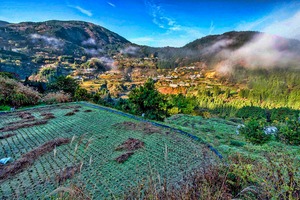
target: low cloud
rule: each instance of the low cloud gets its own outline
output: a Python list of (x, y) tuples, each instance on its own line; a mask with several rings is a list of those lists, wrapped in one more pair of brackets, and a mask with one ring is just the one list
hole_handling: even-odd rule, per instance
[(49, 37), (44, 35), (36, 34), (31, 34), (30, 36), (33, 42), (41, 41), (47, 44), (47, 45), (51, 45), (52, 47), (57, 48), (62, 47), (64, 44), (65, 43), (61, 40), (54, 37)]
[(94, 63), (98, 63), (102, 65), (96, 65), (98, 64), (94, 65), (100, 67), (101, 70), (106, 69), (104, 70), (117, 69), (117, 65), (116, 67), (115, 63), (114, 59), (113, 59), (109, 57), (104, 56), (100, 57), (101, 56), (97, 57), (93, 57), (88, 60), (88, 62)]
[(99, 48), (98, 49), (94, 48), (84, 48), (85, 53), (86, 53), (93, 56), (97, 56), (104, 52), (104, 50)]
[(121, 50), (120, 53), (122, 54), (126, 54), (135, 55), (139, 49), (138, 47), (130, 46), (128, 47), (127, 47)]
[(217, 52), (218, 52), (231, 45), (234, 41), (233, 39), (223, 39), (219, 41), (218, 41), (212, 45), (207, 48), (203, 49), (202, 52), (205, 56), (207, 54), (211, 54)]
[(97, 59), (101, 60), (99, 61), (106, 65), (111, 67), (114, 66), (114, 59), (107, 57), (101, 57)]
[[(260, 68), (271, 69), (269, 68), (280, 67), (282, 68), (287, 67), (299, 67), (300, 59), (298, 53), (300, 49), (299, 48), (297, 52), (292, 50), (290, 41), (284, 38), (272, 35), (266, 34), (257, 34), (252, 40), (236, 50), (231, 51), (227, 49), (222, 50), (219, 54), (223, 59), (216, 67), (219, 72), (223, 73), (227, 73), (231, 71), (235, 65), (242, 66), (251, 69)], [(219, 46), (216, 44), (212, 46)], [(300, 47), (299, 42), (298, 47)]]
[[(241, 24), (235, 29), (245, 31), (251, 30), (254, 31), (260, 31), (264, 33), (255, 35), (248, 43), (237, 49), (232, 51), (225, 48), (219, 52), (218, 56), (223, 59), (216, 67), (220, 73), (227, 73), (231, 71), (234, 66), (243, 66), (250, 69), (257, 68), (263, 68), (267, 69), (275, 67), (295, 67), (300, 69), (300, 58), (299, 54), (300, 50), (300, 42), (284, 39), (287, 38), (296, 39), (300, 40), (300, 3), (292, 3), (275, 11), (261, 18), (251, 22)], [(215, 44), (211, 46), (212, 50), (220, 44)], [(222, 40), (221, 44), (225, 42)], [(234, 41), (228, 41), (233, 43)]]
[(82, 45), (91, 46), (96, 45), (96, 43), (95, 39), (91, 38), (89, 38), (89, 39), (82, 42)]

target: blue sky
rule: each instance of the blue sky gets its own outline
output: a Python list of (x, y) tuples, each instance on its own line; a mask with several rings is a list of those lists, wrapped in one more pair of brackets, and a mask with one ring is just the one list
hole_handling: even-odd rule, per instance
[(12, 22), (31, 21), (44, 21), (53, 19), (62, 20), (80, 20), (92, 22), (102, 26), (117, 33), (131, 41), (138, 44), (154, 46), (174, 46), (179, 47), (198, 38), (211, 34), (219, 34), (233, 30), (251, 30), (262, 31), (287, 37), (292, 38), (300, 39), (300, 5), (299, 1), (259, 0), (228, 0), (226, 1), (216, 0), (133, 0), (129, 1), (125, 0), (22, 0), (1, 0), (0, 7), (0, 20)]

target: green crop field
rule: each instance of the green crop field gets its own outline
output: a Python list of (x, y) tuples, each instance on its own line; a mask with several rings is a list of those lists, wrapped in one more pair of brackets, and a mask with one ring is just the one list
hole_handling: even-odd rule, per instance
[[(12, 157), (12, 162), (5, 165), (0, 165), (0, 199), (26, 199), (47, 198), (56, 195), (54, 191), (62, 186), (67, 187), (73, 184), (80, 185), (84, 188), (86, 194), (95, 199), (114, 198), (121, 198), (123, 194), (129, 192), (131, 188), (149, 180), (149, 176), (162, 181), (166, 178), (169, 187), (175, 187), (179, 185), (184, 176), (204, 165), (207, 159), (217, 159), (210, 155), (204, 155), (204, 145), (185, 136), (165, 128), (158, 127), (132, 119), (128, 117), (80, 104), (72, 103), (42, 107), (0, 115), (0, 152), (1, 158)], [(130, 138), (140, 141), (141, 148), (126, 149), (123, 144)], [(69, 140), (63, 144), (48, 146), (42, 144), (62, 137)], [(30, 161), (22, 165), (15, 166), (30, 156)], [(126, 158), (119, 163), (115, 159), (122, 155)], [(47, 118), (44, 116), (52, 116)]]

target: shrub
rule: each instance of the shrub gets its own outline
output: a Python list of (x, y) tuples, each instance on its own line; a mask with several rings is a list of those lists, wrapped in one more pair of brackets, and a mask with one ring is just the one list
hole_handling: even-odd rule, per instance
[(241, 141), (235, 140), (231, 140), (230, 143), (230, 145), (237, 146), (237, 147), (241, 147), (245, 145), (246, 143)]
[(300, 122), (297, 120), (293, 120), (287, 119), (285, 123), (279, 129), (279, 131), (276, 136), (277, 136), (277, 139), (284, 142), (285, 143), (293, 145), (300, 145)]
[(265, 134), (264, 129), (264, 128), (266, 124), (264, 121), (260, 121), (253, 119), (252, 119), (246, 123), (245, 126), (240, 129), (241, 134), (243, 134), (247, 140), (254, 144), (263, 144), (267, 142), (271, 139), (272, 135), (268, 134)]
[(38, 103), (40, 99), (40, 95), (38, 92), (27, 86), (25, 86), (21, 83), (15, 80), (3, 77), (0, 76), (0, 104), (6, 105), (17, 106), (15, 107), (30, 105), (34, 105)]
[(237, 117), (245, 119), (253, 118), (254, 119), (264, 119), (266, 118), (266, 114), (265, 110), (259, 107), (251, 106), (245, 106), (238, 110), (237, 114), (236, 115)]
[(276, 121), (274, 120), (278, 121), (285, 122), (286, 117), (290, 118), (291, 119), (297, 119), (298, 116), (300, 112), (298, 110), (294, 110), (289, 108), (286, 108), (282, 107), (284, 108), (280, 108), (272, 109), (271, 112), (271, 121)]
[(79, 85), (75, 80), (70, 77), (58, 76), (60, 77), (56, 77), (56, 78), (53, 82), (48, 84), (47, 87), (48, 90), (54, 92), (65, 91), (63, 92), (68, 93), (74, 96), (75, 92)]
[(0, 105), (0, 111), (9, 111), (10, 110), (10, 106), (2, 105)]
[(71, 97), (70, 94), (67, 94), (61, 91), (59, 92), (55, 92), (49, 93), (45, 96), (43, 97), (42, 102), (49, 104), (58, 103), (62, 103), (71, 101)]
[(77, 101), (80, 100), (87, 101), (89, 100), (91, 95), (90, 95), (86, 89), (78, 87), (75, 92), (74, 97)]
[(149, 119), (158, 120), (163, 120), (166, 116), (167, 115), (165, 105), (166, 105), (166, 101), (163, 95), (157, 91), (155, 87), (153, 79), (149, 79), (144, 85), (134, 89), (129, 93), (129, 101), (133, 106), (133, 113), (140, 115), (144, 113), (144, 116)]

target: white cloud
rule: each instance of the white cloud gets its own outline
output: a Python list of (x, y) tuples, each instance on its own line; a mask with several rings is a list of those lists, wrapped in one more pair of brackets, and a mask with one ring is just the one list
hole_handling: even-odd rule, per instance
[(44, 42), (49, 45), (50, 45), (55, 48), (62, 47), (64, 44), (65, 43), (61, 40), (54, 37), (49, 37), (44, 35), (36, 34), (31, 34), (30, 36), (33, 42), (38, 42), (36, 41), (40, 40)]
[(166, 16), (165, 12), (160, 5), (156, 3), (152, 0), (145, 0), (145, 4), (147, 8), (149, 13), (152, 17), (152, 22), (162, 29), (165, 29), (175, 31), (181, 30), (181, 26), (177, 24), (177, 22), (173, 19), (170, 17)]
[(96, 43), (95, 39), (91, 38), (89, 38), (89, 39), (82, 42), (82, 45), (88, 45), (86, 46), (91, 45), (96, 45)]
[(70, 6), (76, 9), (82, 13), (90, 17), (93, 15), (91, 11), (85, 9), (79, 6)]
[(223, 39), (221, 40), (220, 40), (215, 43), (207, 48), (206, 48), (201, 51), (205, 54), (211, 54), (215, 52), (218, 52), (223, 49), (226, 48), (234, 42), (234, 40), (232, 39)]
[(211, 35), (215, 28), (214, 23), (212, 20), (211, 23), (209, 30), (209, 35)]
[(110, 6), (115, 7), (116, 7), (116, 5), (110, 2), (107, 2)]
[(296, 39), (300, 39), (300, 11), (297, 12), (287, 18), (280, 20), (275, 21), (269, 25), (265, 27), (262, 31), (269, 33), (277, 34), (282, 36)]
[(86, 53), (93, 56), (97, 56), (104, 52), (104, 50), (100, 48), (96, 49), (97, 48), (87, 48), (89, 49), (85, 48), (84, 49), (85, 53)]
[(136, 54), (139, 49), (139, 47), (129, 46), (125, 48), (120, 51), (121, 54), (129, 54), (133, 55)]
[(275, 11), (259, 19), (249, 22), (246, 23), (244, 22), (237, 26), (236, 30), (246, 31), (248, 30), (252, 30), (265, 32), (271, 34), (279, 35), (285, 37), (297, 39), (300, 39), (300, 4), (298, 3), (293, 3)]
[(290, 45), (287, 40), (281, 37), (268, 34), (258, 34), (252, 38), (249, 42), (244, 45), (236, 50), (231, 51), (225, 47), (235, 41), (233, 40), (221, 40), (213, 45), (208, 49), (215, 50), (221, 50), (221, 52), (217, 55), (222, 58), (223, 61), (216, 66), (217, 70), (222, 73), (226, 73), (230, 72), (233, 67), (237, 65), (252, 69), (255, 68), (264, 68), (266, 69), (276, 67), (298, 67), (299, 69), (300, 58), (296, 53), (290, 50)]
[(152, 22), (162, 29), (166, 30), (165, 33), (153, 36), (153, 38), (140, 38), (132, 39), (132, 41), (141, 44), (149, 45), (158, 47), (169, 46), (175, 47), (179, 47), (183, 46), (192, 40), (197, 39), (204, 36), (199, 27), (186, 26), (178, 23), (172, 16), (168, 16), (163, 8), (161, 4), (155, 2), (155, 0), (145, 0), (145, 5), (148, 10), (149, 15), (152, 17)]

